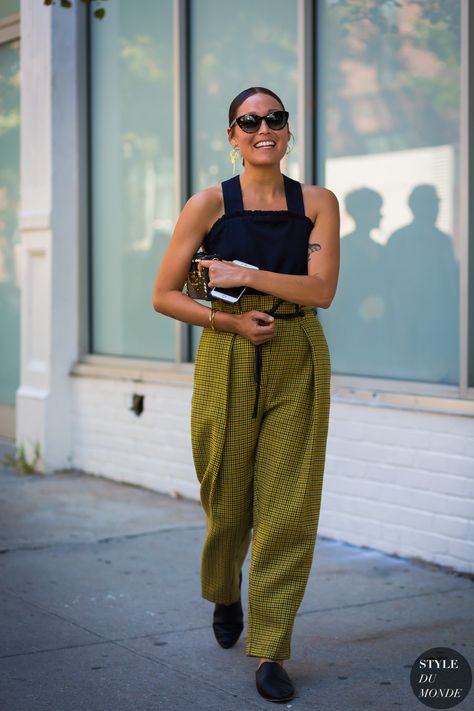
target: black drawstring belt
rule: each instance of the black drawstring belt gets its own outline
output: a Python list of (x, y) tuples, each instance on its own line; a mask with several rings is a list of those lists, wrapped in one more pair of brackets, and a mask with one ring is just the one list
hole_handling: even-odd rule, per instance
[[(262, 345), (255, 345), (255, 365), (254, 378), (256, 385), (256, 394), (252, 418), (256, 418), (258, 409), (260, 390), (262, 359)], [(279, 314), (275, 312), (284, 301), (283, 299), (278, 299), (271, 309), (263, 312), (267, 314), (275, 317), (273, 318), (288, 319), (305, 316), (305, 311), (301, 310), (299, 305), (295, 304), (295, 312), (283, 313)]]

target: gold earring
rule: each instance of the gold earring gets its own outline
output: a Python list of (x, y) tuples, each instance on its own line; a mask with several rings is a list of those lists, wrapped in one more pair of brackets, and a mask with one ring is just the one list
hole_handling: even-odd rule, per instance
[(232, 163), (233, 169), (233, 175), (235, 175), (235, 169), (236, 165), (237, 157), (239, 153), (239, 147), (235, 145), (233, 145), (233, 147), (230, 153), (230, 158)]
[(295, 141), (293, 133), (292, 135), (291, 133), (290, 140), (292, 139), (293, 140), (292, 144), (287, 146), (286, 155), (288, 155), (292, 150), (294, 146)]

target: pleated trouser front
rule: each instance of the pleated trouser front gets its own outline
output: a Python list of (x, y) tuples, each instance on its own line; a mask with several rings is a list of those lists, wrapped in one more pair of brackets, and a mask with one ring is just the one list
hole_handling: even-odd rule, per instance
[[(305, 317), (276, 321), (277, 335), (262, 347), (261, 387), (257, 417), (252, 418), (255, 395), (255, 346), (240, 335), (203, 329), (196, 356), (191, 418), (191, 434), (194, 463), (200, 486), (200, 499), (206, 515), (207, 533), (201, 558), (201, 589), (203, 598), (215, 603), (231, 604), (239, 598), (239, 573), (252, 542), (249, 572), (246, 655), (288, 660), (291, 653), (291, 637), (295, 617), (304, 594), (313, 559), (320, 510), (330, 406), (330, 354), (321, 323), (312, 309), (305, 306)], [(215, 301), (214, 306), (226, 311), (269, 310), (275, 302), (274, 296), (246, 295), (237, 306)], [(278, 309), (280, 313), (295, 310), (293, 305), (285, 303)]]

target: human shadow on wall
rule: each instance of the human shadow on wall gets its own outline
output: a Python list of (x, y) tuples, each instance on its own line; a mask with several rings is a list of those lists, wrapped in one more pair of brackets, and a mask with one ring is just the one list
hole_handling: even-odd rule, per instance
[(385, 245), (375, 242), (370, 234), (381, 223), (383, 200), (379, 193), (367, 187), (349, 192), (345, 197), (345, 207), (355, 224), (354, 230), (342, 238), (340, 273), (337, 292), (323, 325), (331, 350), (332, 369), (336, 373), (453, 384), (458, 382), (459, 340), (459, 265), (454, 254), (451, 237), (436, 226), (440, 201), (434, 185), (421, 184), (412, 189), (408, 201), (414, 220), (393, 233)]
[(389, 358), (392, 348), (387, 318), (388, 286), (388, 267), (385, 255), (385, 247), (372, 239), (371, 231), (379, 227), (382, 217), (383, 198), (377, 191), (364, 187), (350, 192), (344, 197), (345, 207), (355, 224), (354, 230), (342, 238), (341, 249), (340, 271), (337, 292), (323, 325), (330, 347), (333, 372), (380, 377), (387, 376)]
[(412, 222), (394, 232), (387, 241), (386, 254), (390, 265), (391, 293), (387, 316), (396, 344), (398, 364), (393, 376), (416, 380), (444, 383), (454, 383), (458, 382), (459, 362), (459, 263), (455, 256), (451, 237), (436, 226), (439, 212), (440, 199), (434, 186), (429, 184), (418, 184), (409, 195), (408, 203), (413, 215)]

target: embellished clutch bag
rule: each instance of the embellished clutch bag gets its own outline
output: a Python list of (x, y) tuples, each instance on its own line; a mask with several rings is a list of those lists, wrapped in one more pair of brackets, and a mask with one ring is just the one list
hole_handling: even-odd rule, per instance
[(191, 261), (190, 269), (184, 286), (183, 291), (192, 299), (212, 301), (208, 287), (209, 277), (208, 268), (198, 269), (199, 260), (221, 259), (217, 254), (208, 254), (199, 249), (194, 255)]

